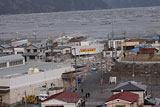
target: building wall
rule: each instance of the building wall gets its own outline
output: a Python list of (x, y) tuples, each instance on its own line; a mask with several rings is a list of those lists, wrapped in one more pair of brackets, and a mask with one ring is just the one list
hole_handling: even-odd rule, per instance
[(121, 52), (123, 55), (124, 47), (125, 46), (134, 46), (140, 43), (138, 42), (123, 42), (121, 45)]
[(63, 105), (65, 107), (76, 107), (76, 104), (74, 103), (67, 103), (59, 100), (53, 99), (45, 102), (43, 102), (41, 103), (41, 107), (49, 106), (54, 105)]
[(24, 48), (14, 48), (14, 54), (23, 53), (24, 53)]
[(109, 40), (108, 43), (109, 48), (111, 48), (113, 45), (113, 48), (121, 47), (121, 44), (125, 41), (123, 40)]
[[(38, 48), (31, 45), (25, 48), (25, 53), (34, 53), (34, 51), (32, 50), (37, 49), (37, 52), (41, 52), (40, 51)], [(27, 49), (30, 49), (30, 52), (27, 51)]]
[(152, 105), (144, 105), (144, 107), (152, 107)]
[[(4, 67), (0, 67), (0, 69), (12, 67), (24, 65), (25, 63), (24, 57), (23, 59), (18, 59), (14, 61), (9, 61), (3, 62), (1, 63), (6, 63), (6, 66)], [(16, 61), (20, 62), (19, 61), (22, 63), (17, 63), (13, 65), (14, 64), (10, 65), (10, 62), (16, 62)]]
[(62, 54), (66, 54), (67, 49), (69, 54), (71, 50), (70, 48), (66, 48), (64, 49), (55, 49), (52, 51), (57, 52), (61, 52)]
[(134, 107), (132, 106), (128, 103), (118, 102), (120, 103), (115, 102), (117, 103), (107, 104), (107, 106), (105, 107), (116, 107), (118, 105), (124, 105), (124, 107)]

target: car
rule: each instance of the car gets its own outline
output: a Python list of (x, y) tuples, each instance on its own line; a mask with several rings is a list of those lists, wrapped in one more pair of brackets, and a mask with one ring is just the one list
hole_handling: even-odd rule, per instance
[(94, 66), (95, 67), (91, 67), (92, 72), (93, 71), (97, 71), (98, 69), (98, 68)]
[(49, 97), (48, 94), (40, 94), (38, 97), (39, 100), (42, 101), (48, 98)]

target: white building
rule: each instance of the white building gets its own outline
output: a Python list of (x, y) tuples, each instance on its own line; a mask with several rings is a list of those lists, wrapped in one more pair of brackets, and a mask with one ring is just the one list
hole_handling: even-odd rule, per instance
[(109, 38), (108, 41), (108, 47), (111, 48), (113, 47), (115, 49), (120, 48), (122, 43), (122, 41), (123, 43), (125, 39), (126, 38), (122, 37), (117, 38), (119, 37), (115, 38)]
[[(60, 63), (56, 64), (52, 62), (47, 62), (31, 61), (24, 64), (21, 64), (21, 66), (14, 66), (7, 68), (0, 69), (0, 96), (2, 99), (2, 103), (9, 104), (15, 104), (18, 102), (22, 102), (22, 97), (24, 97), (24, 93), (26, 92), (27, 96), (32, 95), (39, 96), (35, 94), (38, 92), (37, 88), (39, 88), (43, 86), (46, 86), (46, 88), (50, 88), (52, 83), (56, 87), (63, 87), (63, 82), (61, 78), (61, 74), (65, 72), (68, 72), (73, 70), (73, 68), (71, 68), (71, 65), (66, 63), (67, 64)], [(15, 58), (15, 62), (17, 60), (19, 60)], [(30, 71), (34, 70), (33, 71), (33, 72)], [(24, 62), (24, 57), (23, 60)]]

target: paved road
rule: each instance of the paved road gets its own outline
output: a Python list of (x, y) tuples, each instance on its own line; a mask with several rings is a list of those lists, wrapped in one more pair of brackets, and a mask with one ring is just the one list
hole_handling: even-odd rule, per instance
[(83, 96), (85, 96), (85, 94), (89, 92), (90, 94), (90, 98), (85, 99), (87, 100), (86, 103), (86, 107), (96, 107), (94, 106), (102, 104), (104, 103), (106, 99), (110, 97), (112, 93), (111, 94), (111, 89), (116, 85), (110, 85), (106, 83), (104, 83), (102, 87), (100, 84), (101, 74), (100, 70), (99, 72), (92, 71), (89, 71), (86, 79), (83, 83), (79, 88), (79, 94), (80, 93), (82, 94), (80, 91), (83, 87), (84, 92), (83, 93)]

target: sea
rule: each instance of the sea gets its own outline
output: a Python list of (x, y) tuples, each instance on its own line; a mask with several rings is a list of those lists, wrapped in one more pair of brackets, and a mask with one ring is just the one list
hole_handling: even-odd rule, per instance
[(78, 11), (61, 12), (43, 13), (22, 14), (8, 15), (0, 15), (0, 39), (15, 38), (31, 38), (36, 36), (38, 38), (46, 38), (50, 37), (66, 35), (71, 36), (85, 36), (95, 38), (108, 38), (112, 36), (117, 37), (123, 37), (121, 36), (130, 37), (136, 37), (140, 38), (143, 37), (154, 36), (158, 34), (160, 34), (160, 7), (140, 7), (136, 8), (130, 8), (112, 9), (100, 10)]

